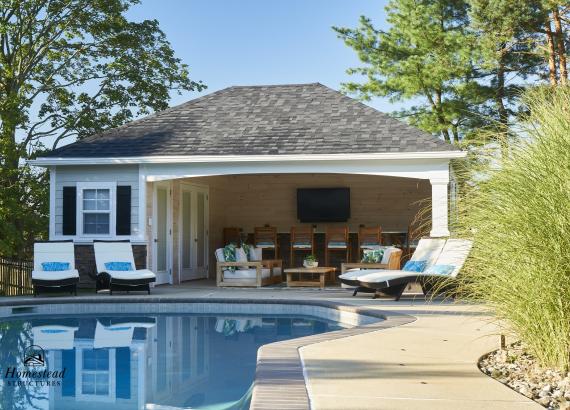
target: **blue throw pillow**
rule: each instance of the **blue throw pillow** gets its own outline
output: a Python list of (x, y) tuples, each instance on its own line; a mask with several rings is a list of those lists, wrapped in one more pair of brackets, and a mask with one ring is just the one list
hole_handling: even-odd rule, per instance
[(70, 263), (68, 262), (43, 262), (41, 264), (43, 271), (65, 271), (70, 269)]
[(423, 272), (426, 266), (427, 262), (427, 261), (423, 260), (419, 261), (413, 261), (409, 260), (411, 261), (406, 262), (402, 270), (404, 271), (415, 272)]
[(105, 265), (105, 269), (112, 271), (132, 271), (133, 269), (131, 262), (107, 262), (103, 265)]
[(434, 265), (427, 269), (428, 270), (424, 273), (432, 274), (445, 275), (449, 275), (455, 270), (455, 266), (453, 265)]

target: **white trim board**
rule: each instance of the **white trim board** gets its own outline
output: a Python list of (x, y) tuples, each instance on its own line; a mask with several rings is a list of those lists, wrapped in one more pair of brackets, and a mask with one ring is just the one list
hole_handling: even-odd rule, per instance
[(208, 162), (212, 163), (227, 162), (253, 162), (276, 161), (319, 161), (342, 160), (365, 160), (369, 159), (384, 160), (436, 159), (445, 159), (462, 158), (466, 156), (467, 152), (456, 150), (458, 151), (416, 152), (361, 153), (318, 154), (272, 155), (207, 155), (185, 156), (151, 156), (129, 157), (116, 157), (70, 158), (46, 157), (28, 161), (29, 164), (36, 166), (65, 165), (92, 165), (115, 164), (161, 164), (184, 163), (201, 163)]
[(48, 235), (50, 240), (55, 240), (56, 234), (55, 226), (56, 202), (56, 180), (57, 176), (56, 172), (56, 168), (57, 167), (53, 166), (49, 168), (50, 183), (49, 198), (49, 231)]
[(449, 160), (443, 159), (424, 159), (422, 160), (393, 160), (389, 161), (371, 160), (339, 160), (323, 162), (319, 161), (290, 162), (284, 161), (262, 162), (190, 163), (156, 164), (146, 165), (146, 180), (150, 182), (182, 178), (199, 177), (222, 175), (267, 174), (300, 174), (304, 173), (313, 174), (348, 174), (385, 176), (422, 179), (439, 179), (443, 181), (448, 181), (449, 175)]

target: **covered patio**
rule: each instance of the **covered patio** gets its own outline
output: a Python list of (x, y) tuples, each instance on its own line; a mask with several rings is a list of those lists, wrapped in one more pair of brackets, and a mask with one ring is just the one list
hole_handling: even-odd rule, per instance
[[(448, 185), (450, 180), (447, 159), (388, 159), (307, 160), (262, 162), (247, 161), (190, 163), (184, 164), (151, 164), (144, 166), (145, 212), (151, 225), (146, 233), (148, 243), (154, 244), (148, 251), (148, 262), (156, 270), (173, 272), (162, 283), (180, 283), (187, 280), (215, 277), (215, 250), (224, 246), (223, 228), (232, 227), (240, 228), (243, 240), (252, 245), (254, 228), (266, 226), (276, 227), (279, 249), (278, 258), (283, 260), (283, 267), (299, 266), (302, 260), (297, 259), (294, 264), (290, 264), (290, 229), (301, 225), (297, 213), (297, 188), (348, 188), (350, 192), (350, 218), (345, 222), (311, 223), (315, 233), (315, 256), (324, 265), (324, 231), (331, 226), (347, 226), (350, 232), (351, 261), (359, 260), (356, 235), (360, 227), (381, 226), (383, 244), (400, 246), (407, 251), (413, 251), (414, 241), (409, 240), (410, 227), (421, 208), (427, 208), (429, 236), (448, 236)], [(339, 268), (343, 255), (333, 254), (331, 266)], [(273, 251), (264, 251), (264, 257), (271, 258), (276, 257)]]

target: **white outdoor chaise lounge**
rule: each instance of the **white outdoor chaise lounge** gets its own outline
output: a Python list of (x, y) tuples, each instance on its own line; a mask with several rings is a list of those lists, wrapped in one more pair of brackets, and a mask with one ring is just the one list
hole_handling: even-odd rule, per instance
[[(393, 246), (386, 246), (382, 247), (380, 246), (376, 249), (385, 249), (380, 263), (343, 263), (342, 266), (343, 272), (339, 277), (344, 279), (347, 281), (342, 283), (342, 288), (349, 288), (354, 287), (355, 289), (353, 296), (357, 294), (359, 290), (356, 283), (349, 286), (347, 283), (354, 279), (367, 273), (374, 272), (381, 270), (395, 270), (400, 269), (401, 256), (403, 252), (402, 250)], [(355, 265), (359, 267), (351, 268), (350, 267)], [(345, 270), (347, 266), (349, 269)]]
[(39, 294), (39, 290), (50, 291), (55, 291), (68, 290), (72, 293), (77, 294), (77, 285), (79, 281), (79, 274), (75, 267), (75, 258), (73, 241), (56, 241), (36, 242), (34, 245), (34, 268), (32, 272), (32, 281), (34, 296)]
[[(446, 240), (437, 238), (422, 238), (419, 241), (415, 251), (410, 260), (413, 261), (426, 261), (426, 268), (434, 264), (437, 258), (440, 254), (445, 244)], [(359, 285), (359, 279), (372, 274), (376, 274), (380, 275), (389, 272), (402, 272), (401, 270), (371, 269), (369, 270), (359, 270), (349, 271), (339, 276), (339, 278), (343, 284), (356, 287), (353, 296), (354, 296), (359, 292), (366, 292), (370, 293), (376, 291)]]
[(150, 283), (155, 282), (156, 276), (153, 272), (147, 269), (136, 269), (132, 248), (130, 241), (103, 241), (95, 240), (93, 245), (94, 249), (97, 273), (96, 291), (103, 289), (109, 289), (111, 295), (114, 290), (123, 291), (147, 291), (150, 295)]
[(156, 325), (154, 318), (126, 318), (122, 319), (116, 318), (107, 319), (103, 318), (97, 320), (93, 345), (94, 348), (106, 348), (129, 347), (132, 342), (135, 328), (143, 328), (150, 329)]
[(45, 350), (66, 350), (73, 349), (75, 333), (79, 328), (78, 322), (73, 319), (49, 319), (45, 320), (32, 320), (32, 326), (33, 344), (39, 346)]
[(358, 286), (376, 291), (374, 297), (378, 297), (378, 292), (395, 297), (395, 301), (399, 300), (408, 283), (418, 282), (421, 286), (425, 295), (439, 286), (445, 281), (449, 281), (456, 277), (464, 264), (472, 247), (472, 241), (461, 239), (448, 239), (442, 251), (433, 264), (429, 265), (421, 272), (391, 271), (387, 271), (368, 274), (358, 278)]

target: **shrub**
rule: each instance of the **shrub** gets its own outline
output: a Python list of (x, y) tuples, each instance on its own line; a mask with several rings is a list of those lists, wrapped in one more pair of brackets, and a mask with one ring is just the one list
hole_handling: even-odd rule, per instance
[(570, 371), (570, 87), (550, 88), (539, 88), (529, 91), (524, 97), (529, 113), (509, 156), (501, 161), (491, 161), (485, 172), (470, 173), (477, 180), (459, 202), (463, 234), (474, 237), (474, 248), (462, 272), (460, 291), (465, 297), (486, 302), (493, 310), (499, 320), (519, 337), (543, 366)]

